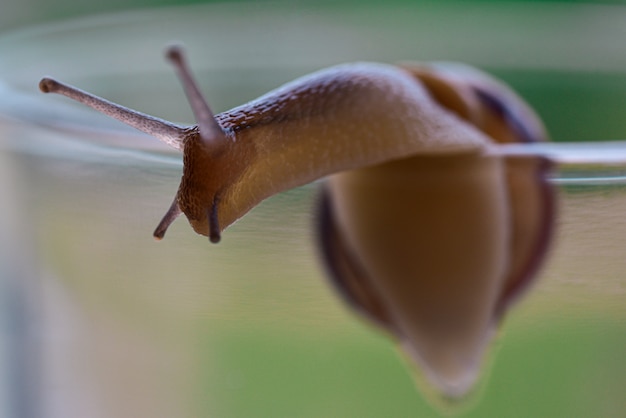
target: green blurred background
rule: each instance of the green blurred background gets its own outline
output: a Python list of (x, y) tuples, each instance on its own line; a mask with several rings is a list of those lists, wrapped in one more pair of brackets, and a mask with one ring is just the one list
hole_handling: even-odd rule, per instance
[[(180, 0), (110, 0), (105, 2), (90, 0), (3, 0), (0, 18), (0, 28), (6, 30), (46, 21), (73, 18), (86, 15), (167, 6), (175, 6), (191, 4), (224, 3), (224, 1)], [(296, 0), (282, 2), (286, 8), (297, 10), (299, 5), (310, 4), (326, 7), (330, 5), (344, 4), (350, 7), (366, 6), (370, 4), (378, 4), (382, 2), (371, 0), (360, 1), (354, 0), (321, 1), (309, 0)], [(522, 3), (547, 3), (598, 4), (617, 5), (624, 4), (624, 0), (597, 0), (593, 1), (575, 0), (530, 0)], [(392, 8), (408, 4), (428, 4), (428, 1), (414, 0), (392, 0), (384, 2), (386, 6)], [(276, 0), (261, 0), (253, 1), (237, 0), (229, 2), (253, 4), (257, 7), (263, 7), (263, 4), (275, 4)], [(515, 0), (486, 0), (478, 1), (470, 0), (465, 3), (482, 3), (486, 2), (503, 3), (521, 3)]]
[[(626, 200), (623, 185), (597, 187), (577, 186), (564, 190), (558, 249), (538, 289), (510, 315), (494, 345), (492, 360), (479, 393), (461, 408), (436, 409), (437, 396), (417, 393), (409, 371), (389, 340), (363, 324), (342, 306), (322, 279), (310, 240), (311, 210), (316, 195), (311, 186), (288, 192), (267, 201), (228, 232), (233, 237), (216, 247), (208, 247), (181, 224), (157, 248), (146, 238), (154, 221), (122, 212), (120, 203), (139, 211), (155, 211), (151, 204), (143, 203), (143, 180), (150, 179), (151, 193), (168, 199), (176, 186), (177, 171), (122, 165), (104, 168), (105, 176), (92, 167), (65, 162), (51, 172), (31, 161), (21, 173), (24, 183), (39, 185), (28, 192), (46, 221), (38, 225), (43, 257), (64, 286), (80, 305), (80, 314), (94, 330), (94, 341), (81, 347), (110, 359), (105, 335), (110, 326), (112, 340), (127, 332), (128, 341), (145, 339), (158, 346), (155, 351), (190, 354), (192, 360), (180, 360), (182, 367), (193, 367), (193, 387), (185, 387), (189, 417), (434, 417), (454, 412), (466, 417), (626, 417), (626, 324), (624, 268), (625, 228), (621, 216)], [(626, 70), (600, 64), (598, 68), (518, 69), (508, 66), (488, 68), (516, 87), (541, 114), (556, 140), (626, 139)], [(147, 1), (65, 1), (3, 0), (0, 18), (1, 32), (80, 16), (200, 2)], [(334, 9), (374, 10), (369, 18), (376, 21), (379, 8), (398, 11), (397, 31), (407, 30), (401, 14), (409, 8), (429, 7), (440, 2), (393, 2), (271, 2), (271, 7), (283, 8), (296, 24), (301, 14), (331, 15)], [(103, 392), (119, 385), (133, 396), (154, 396), (162, 387), (133, 375), (128, 386), (117, 381), (102, 383)], [(616, 9), (622, 2), (561, 2), (561, 6), (574, 5), (577, 13), (585, 13), (584, 3)], [(270, 2), (241, 2), (243, 14), (261, 13)], [(614, 39), (616, 45), (596, 45), (601, 54), (603, 47), (620, 52), (619, 45), (626, 45), (626, 37)], [(154, 94), (151, 87), (138, 83), (132, 87), (142, 95)], [(114, 348), (121, 366), (127, 361), (123, 345)], [(217, 90), (218, 103), (232, 105), (226, 93)], [(579, 227), (600, 214), (604, 218), (587, 229)], [(419, 60), (419, 56), (389, 56), (389, 60)], [(452, 8), (479, 2), (448, 2)], [(492, 2), (515, 6), (526, 4), (512, 1)], [(114, 98), (128, 105), (132, 97)], [(162, 357), (151, 352), (160, 368)], [(201, 276), (202, 282), (186, 278)]]

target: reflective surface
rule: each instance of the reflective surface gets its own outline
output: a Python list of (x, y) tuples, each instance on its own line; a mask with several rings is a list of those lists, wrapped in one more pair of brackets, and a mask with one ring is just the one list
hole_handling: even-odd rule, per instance
[[(2, 308), (2, 407), (7, 416), (79, 417), (190, 416), (248, 417), (305, 416), (438, 416), (439, 406), (469, 416), (620, 416), (626, 409), (622, 394), (626, 379), (626, 308), (626, 223), (623, 219), (626, 194), (624, 144), (608, 143), (609, 152), (583, 152), (593, 163), (563, 166), (553, 179), (560, 187), (560, 212), (556, 241), (539, 282), (505, 320), (480, 389), (465, 405), (447, 406), (433, 394), (422, 397), (415, 389), (408, 367), (387, 338), (358, 321), (337, 299), (318, 266), (310, 231), (316, 184), (270, 198), (223, 234), (223, 241), (217, 246), (194, 234), (182, 218), (174, 224), (163, 243), (149, 237), (178, 184), (182, 167), (178, 155), (154, 141), (60, 98), (40, 95), (35, 86), (41, 75), (50, 74), (128, 106), (176, 121), (192, 120), (184, 96), (161, 55), (163, 45), (172, 40), (184, 41), (203, 87), (216, 112), (237, 105), (299, 75), (338, 62), (355, 60), (454, 59), (489, 68), (515, 85), (543, 115), (555, 140), (625, 139), (626, 83), (623, 44), (613, 44), (622, 27), (611, 23), (626, 15), (622, 8), (525, 9), (488, 6), (482, 12), (450, 8), (352, 11), (258, 10), (254, 18), (244, 18), (237, 7), (214, 6), (98, 19), (13, 35), (1, 41), (0, 130), (1, 250)], [(603, 31), (591, 31), (578, 44), (575, 25), (601, 18)], [(505, 35), (496, 37), (485, 21), (463, 18), (469, 13), (507, 23)], [(583, 147), (551, 150), (554, 159), (572, 159)], [(532, 21), (536, 33), (567, 43), (539, 42), (525, 30)], [(456, 46), (460, 35), (473, 34), (462, 46)], [(509, 53), (512, 41), (519, 53)]]

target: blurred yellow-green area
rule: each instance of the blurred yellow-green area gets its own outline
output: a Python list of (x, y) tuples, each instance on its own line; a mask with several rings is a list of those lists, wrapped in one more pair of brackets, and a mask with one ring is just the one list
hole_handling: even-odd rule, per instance
[[(176, 189), (181, 172), (176, 164), (147, 163), (136, 156), (103, 147), (106, 157), (63, 154), (65, 149), (45, 154), (19, 152), (6, 158), (15, 168), (15, 187), (38, 260), (39, 329), (43, 331), (37, 363), (43, 371), (32, 401), (41, 403), (41, 417), (212, 417), (225, 418), (330, 417), (435, 417), (448, 414), (474, 418), (578, 417), (626, 417), (626, 279), (626, 223), (622, 220), (626, 201), (625, 182), (575, 183), (560, 188), (558, 232), (552, 253), (538, 284), (507, 317), (492, 347), (479, 388), (467, 402), (450, 406), (432, 393), (422, 394), (413, 381), (411, 367), (398, 355), (392, 341), (357, 318), (345, 307), (325, 280), (311, 239), (318, 185), (310, 185), (269, 198), (229, 230), (217, 247), (194, 235), (183, 218), (176, 222), (164, 241), (156, 245), (149, 236)], [(388, 61), (420, 60), (419, 51), (413, 56), (396, 56), (396, 47), (406, 53), (406, 46), (388, 45), (378, 20), (386, 18), (390, 39), (414, 32), (407, 20), (432, 7), (441, 17), (449, 6), (460, 25), (465, 7), (477, 14), (477, 5), (529, 8), (542, 2), (550, 13), (525, 19), (538, 25), (509, 36), (541, 43), (546, 15), (558, 25), (558, 12), (571, 5), (592, 26), (580, 28), (579, 45), (563, 44), (564, 67), (517, 68), (513, 65), (495, 65), (517, 55), (515, 50), (500, 49), (486, 68), (513, 85), (544, 119), (554, 139), (564, 141), (626, 139), (626, 65), (620, 69), (620, 57), (580, 68), (572, 53), (579, 46), (603, 56), (626, 50), (626, 31), (618, 32), (612, 44), (584, 46), (584, 31), (601, 32), (602, 20), (595, 17), (625, 16), (622, 1), (549, 1), (419, 2), (407, 1), (279, 2), (242, 0), (226, 7), (216, 1), (212, 24), (226, 16), (224, 36), (238, 37), (227, 29), (241, 26), (235, 20), (270, 22), (267, 10), (282, 10), (291, 22), (274, 22), (282, 29), (290, 26), (294, 35), (312, 22), (351, 41), (334, 48), (350, 54), (371, 49)], [(96, 62), (95, 81), (66, 65), (67, 75), (98, 86), (112, 99), (173, 120), (185, 119), (188, 110), (173, 78), (161, 77), (161, 70), (124, 75), (121, 69), (161, 53), (143, 50), (121, 62)], [(161, 0), (110, 1), (42, 0), (3, 0), (0, 16), (0, 36), (24, 27), (92, 15), (123, 12), (206, 2)], [(262, 61), (274, 48), (267, 45), (255, 58), (264, 65), (252, 68), (212, 67), (200, 73), (225, 81), (219, 86), (209, 85), (211, 97), (220, 110), (240, 103), (311, 67), (305, 47), (282, 59), (298, 61), (292, 68), (276, 69)], [(20, 144), (44, 140), (59, 144), (76, 133), (49, 131), (34, 124), (25, 128), (0, 126), (0, 139), (17, 134)], [(489, 50), (490, 39), (477, 33), (458, 33), (441, 44), (460, 56), (467, 47)], [(348, 28), (377, 28), (376, 37), (356, 40), (337, 29), (336, 9)], [(599, 168), (594, 166), (575, 174), (623, 178), (625, 167)], [(0, 80), (11, 70), (36, 83), (40, 68), (11, 69), (10, 61), (0, 64)], [(210, 52), (235, 63), (240, 50), (226, 48)], [(75, 61), (95, 59), (91, 48), (77, 49)], [(41, 42), (42, 68), (47, 68), (53, 59)], [(124, 42), (113, 36), (126, 30), (122, 24), (109, 32), (112, 44)], [(435, 47), (426, 51), (441, 60), (447, 57)], [(482, 18), (505, 31), (507, 24)], [(267, 37), (274, 40), (290, 36), (282, 32)], [(325, 37), (323, 48), (334, 49)], [(440, 22), (430, 22), (434, 34)], [(263, 36), (252, 29), (246, 36)], [(62, 100), (45, 96), (50, 104)]]

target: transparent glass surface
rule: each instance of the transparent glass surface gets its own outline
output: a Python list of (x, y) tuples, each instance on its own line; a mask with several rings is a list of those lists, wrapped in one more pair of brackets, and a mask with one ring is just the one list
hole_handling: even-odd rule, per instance
[[(436, 417), (443, 411), (435, 395), (424, 395), (415, 387), (410, 369), (387, 337), (361, 321), (342, 304), (324, 277), (312, 239), (317, 184), (292, 190), (268, 199), (225, 232), (219, 246), (195, 234), (181, 217), (158, 244), (150, 236), (178, 188), (182, 165), (180, 155), (151, 138), (60, 97), (39, 94), (36, 83), (47, 74), (127, 106), (176, 122), (191, 122), (193, 118), (174, 74), (162, 59), (163, 46), (172, 41), (184, 42), (194, 71), (215, 112), (243, 103), (302, 74), (337, 63), (364, 60), (389, 62), (443, 60), (461, 61), (486, 69), (510, 83), (542, 115), (555, 143), (549, 155), (572, 164), (559, 164), (552, 180), (559, 187), (559, 213), (554, 244), (537, 283), (506, 317), (493, 344), (478, 391), (453, 411), (466, 417), (618, 417), (626, 414), (626, 220), (626, 146), (626, 91), (626, 8), (618, 6), (435, 3), (424, 6), (319, 7), (239, 4), (160, 10), (87, 19), (17, 32), (0, 39), (0, 374), (0, 417)], [(575, 142), (565, 148), (559, 141)]]

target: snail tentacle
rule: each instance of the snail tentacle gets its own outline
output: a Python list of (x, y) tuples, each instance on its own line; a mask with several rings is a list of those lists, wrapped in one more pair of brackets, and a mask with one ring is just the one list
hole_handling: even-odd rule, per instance
[(156, 117), (125, 107), (84, 91), (75, 87), (58, 81), (52, 78), (46, 77), (40, 81), (39, 86), (40, 90), (45, 93), (57, 93), (72, 99), (90, 107), (95, 110), (122, 122), (158, 139), (176, 149), (182, 150), (184, 138), (188, 135), (189, 127), (184, 127)]
[(166, 51), (166, 56), (174, 68), (182, 84), (192, 110), (195, 116), (198, 126), (200, 140), (208, 146), (213, 147), (219, 146), (220, 143), (226, 140), (226, 137), (198, 86), (187, 64), (182, 48), (178, 45), (172, 45)]
[(176, 196), (170, 207), (156, 228), (153, 234), (154, 238), (158, 240), (162, 240), (168, 228), (182, 212), (178, 203), (178, 197)]

